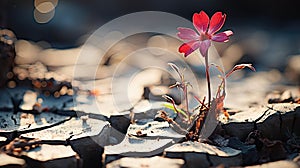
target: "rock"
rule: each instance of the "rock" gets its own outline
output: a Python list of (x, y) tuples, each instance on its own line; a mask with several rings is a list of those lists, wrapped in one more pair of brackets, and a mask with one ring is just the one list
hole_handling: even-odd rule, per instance
[(55, 167), (81, 167), (81, 161), (79, 156), (72, 150), (71, 146), (66, 146), (66, 144), (61, 143), (57, 141), (55, 142), (43, 141), (36, 139), (32, 139), (16, 138), (5, 146), (1, 148), (1, 152), (4, 152), (9, 155), (18, 157), (23, 158), (26, 162), (27, 167), (38, 167), (36, 168), (42, 167), (46, 168)]
[(0, 153), (0, 161), (1, 159), (0, 166), (2, 168), (25, 168), (26, 166), (25, 160), (11, 156), (8, 155), (4, 153)]
[(292, 102), (293, 100), (292, 92), (289, 90), (287, 90), (283, 92), (280, 98), (281, 102)]
[[(277, 104), (270, 106), (271, 108), (279, 113), (279, 121), (280, 121), (278, 125), (279, 125), (280, 129), (278, 132), (280, 133), (280, 138), (277, 139), (279, 139), (286, 140), (292, 136), (290, 135), (300, 136), (300, 129), (296, 126), (299, 124), (300, 120), (300, 105), (295, 103), (296, 104), (284, 103), (279, 103), (281, 104)], [(271, 138), (269, 135), (264, 132), (263, 132), (266, 137)], [(275, 133), (276, 132), (273, 127), (272, 129), (273, 131), (271, 132)]]
[(71, 141), (70, 144), (75, 152), (77, 152), (82, 160), (82, 164), (83, 168), (95, 168), (102, 167), (102, 157), (104, 144), (99, 144), (96, 140), (96, 139), (101, 138), (105, 139), (109, 134), (107, 134), (103, 133), (96, 137), (85, 137)]
[[(165, 102), (149, 102), (146, 100), (140, 102), (131, 109), (131, 111), (121, 113), (124, 115), (111, 115), (109, 119), (112, 126), (115, 130), (115, 135), (118, 132), (116, 137), (117, 141), (122, 140), (119, 144), (112, 146), (105, 146), (106, 163), (121, 157), (126, 156), (152, 156), (157, 154), (162, 153), (163, 149), (170, 145), (173, 141), (177, 141), (185, 137), (185, 135), (178, 134), (171, 128), (169, 123), (163, 122), (153, 121), (158, 111), (164, 109), (171, 118), (177, 117), (173, 110), (168, 109), (162, 105)], [(134, 125), (129, 123), (134, 122)], [(125, 135), (128, 134), (129, 136)]]
[(58, 145), (50, 145), (44, 144), (36, 148), (29, 151), (23, 151), (21, 155), (26, 158), (26, 163), (27, 163), (29, 167), (37, 167), (50, 168), (54, 167), (61, 168), (81, 168), (82, 166), (80, 158), (72, 149), (70, 146)]
[(173, 168), (181, 168), (184, 163), (185, 162), (181, 159), (172, 159), (155, 156), (156, 157), (144, 158), (135, 158), (125, 157), (118, 160), (112, 162), (105, 166), (108, 168), (119, 168), (124, 167), (139, 168), (143, 167), (152, 168), (166, 168), (164, 167)]
[(283, 142), (279, 141), (270, 141), (270, 143), (265, 143), (261, 151), (260, 152), (260, 160), (264, 162), (267, 161), (274, 161), (283, 160), (287, 158), (287, 152), (284, 146)]
[(153, 139), (139, 138), (131, 136), (126, 136), (122, 142), (116, 145), (110, 146), (105, 146), (104, 150), (105, 158), (105, 164), (125, 156), (130, 157), (146, 157), (158, 155), (162, 153), (164, 149), (172, 145), (174, 140), (170, 139), (162, 139), (156, 138), (158, 139)]
[(166, 104), (170, 104), (162, 101), (150, 101), (144, 100), (146, 101), (142, 101), (136, 105), (134, 107), (132, 111), (134, 114), (134, 118), (135, 120), (148, 119), (154, 119), (158, 111), (161, 110), (165, 111), (168, 115), (169, 118), (175, 119), (177, 116), (177, 115), (174, 111), (174, 110), (167, 108)]
[(7, 144), (7, 138), (3, 136), (0, 136), (0, 147)]
[(130, 111), (123, 112), (119, 114), (115, 114), (110, 116), (109, 121), (111, 123), (112, 127), (124, 134), (126, 134), (128, 128), (131, 122), (133, 122), (136, 120), (141, 120), (154, 119), (156, 115), (159, 110), (163, 110), (167, 112), (170, 118), (175, 119), (177, 115), (174, 111), (165, 107), (164, 106), (165, 102), (150, 102), (147, 100), (143, 100), (135, 105)]
[(74, 118), (59, 125), (50, 128), (35, 132), (26, 133), (21, 135), (22, 137), (31, 138), (37, 138), (42, 140), (51, 141), (63, 141), (71, 145), (74, 151), (78, 153), (82, 159), (83, 163), (83, 167), (97, 167), (101, 166), (102, 155), (104, 146), (109, 144), (110, 128), (108, 127), (109, 123), (108, 122), (84, 116), (80, 118)]
[(175, 140), (173, 141), (178, 141), (181, 139), (185, 138), (185, 134), (180, 134), (174, 131), (171, 127), (169, 123), (165, 121), (163, 122), (155, 121), (151, 120), (145, 121), (139, 121), (134, 124), (131, 124), (128, 129), (127, 132), (127, 134), (135, 136), (142, 136), (156, 138), (171, 138)]
[(278, 91), (274, 91), (272, 92), (267, 94), (266, 99), (269, 104), (274, 103), (280, 103), (281, 93)]
[(247, 166), (244, 168), (299, 168), (299, 164), (298, 166), (295, 162), (283, 160), (281, 161), (271, 162), (259, 165), (251, 166)]
[(131, 121), (130, 120), (129, 113), (125, 114), (127, 115), (120, 115), (122, 114), (116, 115), (114, 115), (110, 116), (109, 121), (112, 127), (114, 128), (121, 133), (123, 133), (125, 135), (129, 126)]
[(203, 167), (217, 166), (220, 164), (222, 164), (226, 166), (238, 166), (242, 164), (242, 158), (241, 151), (239, 150), (233, 149), (229, 147), (218, 147), (203, 143), (187, 141), (179, 144), (176, 144), (170, 147), (165, 149), (165, 156), (171, 158), (182, 158), (186, 161), (184, 166), (189, 167)]
[(56, 126), (55, 126), (38, 131), (25, 133), (26, 134), (22, 134), (22, 137), (31, 138), (37, 138), (43, 140), (65, 140), (69, 139), (70, 140), (74, 140), (85, 137), (89, 137), (99, 135), (104, 128), (104, 127), (108, 125), (108, 122), (107, 122), (100, 120), (90, 118), (85, 121), (81, 119), (77, 118), (73, 118), (69, 120)]
[(294, 95), (293, 95), (291, 90), (285, 90), (285, 91), (281, 93), (277, 91), (273, 91), (273, 92), (268, 94), (266, 98), (267, 99), (269, 104), (278, 103), (291, 103), (295, 102), (294, 97)]
[(230, 136), (235, 136), (242, 140), (245, 140), (250, 132), (256, 129), (261, 131), (265, 136), (271, 139), (275, 139), (284, 140), (288, 138), (287, 132), (294, 133), (299, 136), (300, 130), (295, 127), (300, 120), (300, 104), (282, 103), (278, 104), (273, 104), (266, 106), (253, 107), (248, 109), (241, 112), (236, 113), (230, 117), (229, 122), (222, 121), (222, 126), (225, 130)]
[(51, 113), (42, 113), (37, 115), (26, 113), (21, 113), (21, 112), (16, 114), (9, 112), (1, 112), (0, 115), (0, 121), (1, 119), (0, 126), (1, 130), (0, 131), (0, 135), (5, 135), (8, 139), (16, 137), (14, 136), (18, 136), (21, 134), (37, 131), (55, 126), (60, 124), (70, 119), (70, 117), (64, 116), (59, 115)]
[(255, 145), (259, 155), (259, 163), (265, 163), (265, 162), (281, 160), (286, 159), (288, 155), (285, 147), (283, 142), (279, 140), (271, 140), (264, 136), (259, 130), (254, 130), (256, 131), (251, 132), (246, 140), (245, 144), (251, 145)]
[(230, 147), (241, 151), (242, 153), (242, 161), (243, 161), (242, 165), (252, 165), (258, 162), (259, 158), (258, 152), (255, 145), (247, 145), (242, 142), (236, 137), (230, 137), (228, 143), (228, 147)]
[(234, 114), (235, 115), (231, 115), (228, 121), (221, 121), (222, 123), (222, 127), (225, 129), (226, 133), (230, 135), (230, 136), (237, 137), (242, 140), (245, 140), (250, 132), (254, 130), (256, 125), (256, 120), (263, 116), (263, 117), (267, 115), (264, 114), (267, 113), (268, 115), (276, 113), (276, 112), (271, 110), (266, 107), (253, 107), (242, 111)]

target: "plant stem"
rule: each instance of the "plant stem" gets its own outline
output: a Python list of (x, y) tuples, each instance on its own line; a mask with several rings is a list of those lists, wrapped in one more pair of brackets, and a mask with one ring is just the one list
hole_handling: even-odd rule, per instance
[(205, 59), (205, 64), (206, 70), (205, 68), (206, 74), (207, 83), (208, 91), (208, 108), (210, 108), (211, 98), (211, 87), (210, 80), (209, 69), (208, 58), (208, 54), (206, 54)]
[(190, 122), (190, 116), (188, 102), (187, 86), (185, 83), (184, 83), (183, 82), (184, 87), (183, 91), (184, 90), (185, 101), (186, 103), (186, 109), (188, 121), (189, 124)]

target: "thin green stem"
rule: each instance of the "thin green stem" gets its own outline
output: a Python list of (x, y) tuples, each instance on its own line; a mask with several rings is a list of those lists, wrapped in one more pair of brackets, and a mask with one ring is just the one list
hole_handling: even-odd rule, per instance
[(210, 108), (211, 100), (211, 87), (210, 80), (209, 69), (208, 58), (208, 54), (206, 54), (205, 59), (205, 63), (206, 71), (205, 69), (206, 73), (207, 84), (208, 90), (208, 108)]

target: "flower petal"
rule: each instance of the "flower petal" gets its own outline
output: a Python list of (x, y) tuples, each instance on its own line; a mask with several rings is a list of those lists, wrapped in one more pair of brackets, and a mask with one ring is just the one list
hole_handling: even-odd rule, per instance
[(177, 34), (178, 37), (184, 40), (190, 40), (190, 41), (199, 39), (199, 35), (193, 30), (189, 28), (187, 28), (179, 27), (178, 30), (179, 32)]
[(225, 31), (222, 33), (224, 33), (228, 36), (234, 35), (232, 34), (234, 33), (230, 30)]
[(212, 40), (218, 42), (227, 42), (229, 40), (229, 36), (233, 35), (233, 32), (229, 30), (230, 31), (227, 31), (220, 33), (217, 34), (212, 36)]
[(200, 49), (199, 47), (200, 52), (203, 57), (206, 57), (208, 53), (207, 53), (209, 48), (211, 44), (211, 41), (209, 40), (203, 40), (205, 41), (200, 41)]
[(200, 42), (198, 41), (193, 41), (186, 43), (182, 44), (179, 48), (179, 52), (182, 53), (184, 53), (185, 58), (186, 57), (192, 53), (194, 51), (200, 47)]
[(212, 34), (211, 35), (215, 33), (220, 30), (224, 23), (226, 18), (226, 14), (222, 14), (222, 12), (216, 12), (211, 18), (209, 25), (208, 34)]
[(202, 11), (198, 14), (199, 13), (195, 13), (193, 16), (193, 22), (194, 26), (200, 34), (201, 33), (205, 33), (207, 30), (209, 23), (209, 18), (207, 14), (203, 11)]

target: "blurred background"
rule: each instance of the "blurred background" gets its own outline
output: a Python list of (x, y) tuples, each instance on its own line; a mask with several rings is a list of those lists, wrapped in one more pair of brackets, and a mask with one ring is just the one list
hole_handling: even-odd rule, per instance
[(243, 38), (240, 35), (240, 28), (246, 28), (254, 31), (261, 29), (270, 33), (275, 38), (281, 34), (294, 36), (299, 34), (299, 14), (297, 11), (298, 7), (295, 1), (290, 0), (282, 1), (276, 1), (266, 0), (262, 1), (258, 0), (245, 1), (229, 0), (188, 0), (182, 1), (166, 0), (162, 1), (156, 0), (149, 1), (141, 0), (132, 0), (128, 1), (120, 0), (111, 0), (109, 1), (101, 0), (17, 0), (1, 0), (0, 5), (1, 12), (0, 19), (0, 27), (14, 30), (18, 37), (29, 39), (36, 41), (44, 40), (50, 42), (53, 46), (62, 48), (74, 46), (78, 45), (77, 40), (83, 35), (96, 29), (110, 20), (129, 13), (141, 11), (160, 11), (169, 12), (186, 18), (191, 19), (193, 13), (204, 9), (210, 15), (217, 11), (222, 11), (227, 14), (228, 18), (226, 22), (226, 27), (233, 29), (237, 33), (239, 38)]
[[(53, 77), (57, 80), (65, 80), (64, 75), (73, 74), (76, 61), (82, 45), (93, 32), (106, 23), (114, 19), (129, 13), (143, 11), (161, 11), (175, 14), (190, 20), (195, 12), (203, 10), (210, 16), (217, 11), (221, 11), (227, 14), (227, 19), (222, 30), (231, 29), (235, 33), (227, 44), (214, 44), (222, 58), (225, 70), (229, 70), (234, 65), (240, 63), (252, 63), (259, 72), (252, 79), (252, 83), (245, 85), (245, 90), (258, 90), (271, 91), (270, 84), (277, 83), (290, 84), (300, 86), (300, 15), (296, 1), (288, 0), (283, 1), (259, 0), (244, 1), (236, 0), (162, 0), (132, 0), (128, 1), (122, 0), (26, 0), (0, 0), (0, 31), (7, 28), (13, 32), (18, 40), (16, 44), (16, 57), (15, 62), (18, 66), (13, 71), (18, 74), (19, 79), (27, 77), (36, 78), (42, 78)], [(149, 35), (138, 35), (123, 40), (105, 55), (114, 56), (107, 59), (101, 72), (97, 72), (97, 78), (103, 79), (112, 75), (118, 61), (140, 48), (146, 46), (151, 47), (155, 46), (164, 47), (176, 52), (181, 43), (176, 39), (162, 35), (156, 36)], [(137, 69), (141, 62), (135, 61), (134, 65)], [(151, 56), (163, 55), (163, 54), (153, 52)], [(232, 95), (242, 91), (239, 87)], [(248, 98), (249, 92), (243, 97)], [(253, 99), (259, 97), (254, 94)], [(118, 32), (112, 35), (119, 36)], [(242, 72), (242, 76), (248, 73)], [(191, 65), (194, 62), (190, 60)]]
[(253, 63), (258, 70), (266, 70), (275, 69), (281, 72), (286, 73), (289, 80), (297, 84), (299, 83), (300, 60), (298, 55), (300, 52), (300, 16), (296, 2), (291, 0), (279, 1), (263, 0), (242, 1), (232, 0), (188, 0), (182, 1), (166, 0), (162, 1), (154, 0), (149, 1), (141, 0), (132, 0), (128, 1), (120, 0), (99, 1), (93, 0), (0, 0), (0, 28), (12, 30), (18, 39), (23, 39), (35, 42), (44, 49), (50, 48), (63, 49), (75, 48), (81, 46), (89, 35), (102, 25), (114, 19), (129, 13), (141, 11), (160, 11), (172, 13), (183, 17), (190, 20), (193, 14), (202, 10), (206, 11), (210, 16), (217, 11), (221, 11), (227, 14), (227, 19), (223, 29), (230, 29), (234, 31), (234, 35), (226, 46), (215, 44), (221, 56), (232, 62), (224, 63), (225, 69), (231, 67), (233, 63)]

